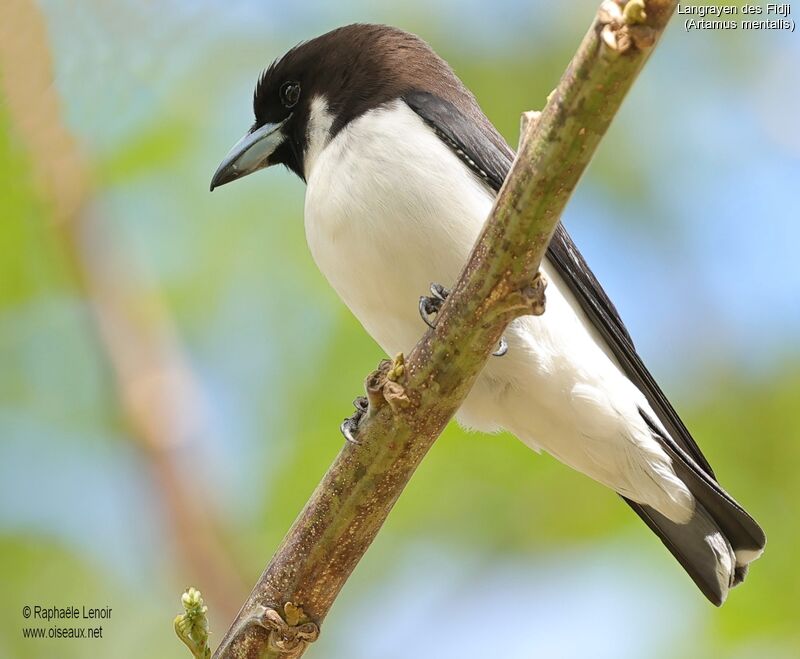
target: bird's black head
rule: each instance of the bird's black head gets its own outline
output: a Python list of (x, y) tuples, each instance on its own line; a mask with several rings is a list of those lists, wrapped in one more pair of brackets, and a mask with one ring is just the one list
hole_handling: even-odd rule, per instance
[(273, 164), (284, 164), (304, 180), (306, 176), (306, 158), (313, 141), (327, 143), (351, 121), (365, 112), (400, 97), (413, 90), (431, 91), (459, 105), (463, 102), (474, 103), (474, 99), (443, 60), (436, 55), (424, 41), (409, 33), (384, 25), (355, 24), (337, 29), (293, 48), (267, 68), (258, 80), (254, 95), (255, 124), (231, 151), (214, 174), (211, 189)]

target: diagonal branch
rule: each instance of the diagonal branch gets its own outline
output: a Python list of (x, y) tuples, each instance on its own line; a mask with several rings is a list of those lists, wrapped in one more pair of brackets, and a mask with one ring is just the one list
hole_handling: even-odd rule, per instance
[(519, 152), (480, 238), (439, 316), (437, 325), (423, 336), (401, 367), (386, 360), (366, 381), (371, 406), (357, 433), (360, 444), (346, 444), (320, 483), (265, 570), (215, 654), (218, 659), (299, 658), (319, 633), (319, 627), (344, 583), (376, 535), (417, 466), (462, 403), (510, 320), (535, 310), (541, 302), (537, 271), (566, 203), (628, 91), (675, 8), (673, 0), (606, 0), (541, 115), (526, 114)]

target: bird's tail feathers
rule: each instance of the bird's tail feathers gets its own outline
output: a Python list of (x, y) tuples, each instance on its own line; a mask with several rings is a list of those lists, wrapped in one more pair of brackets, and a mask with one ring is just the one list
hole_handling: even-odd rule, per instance
[(736, 566), (736, 558), (734, 549), (704, 507), (698, 503), (694, 515), (688, 523), (682, 524), (674, 522), (650, 507), (625, 499), (634, 510), (659, 537), (708, 599), (718, 607), (727, 599), (728, 591), (741, 580), (740, 570)]
[(748, 513), (699, 465), (670, 438), (651, 426), (652, 430), (671, 460), (676, 475), (688, 488), (695, 500), (695, 511), (687, 523), (674, 522), (651, 507), (625, 499), (637, 513), (660, 538), (711, 602), (719, 607), (725, 600), (730, 588), (742, 582), (747, 572), (749, 563), (761, 556), (766, 543), (765, 533)]

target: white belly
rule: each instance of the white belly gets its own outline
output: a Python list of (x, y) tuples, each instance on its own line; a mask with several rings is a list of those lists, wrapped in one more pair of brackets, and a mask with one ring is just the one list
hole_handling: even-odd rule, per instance
[[(419, 297), (427, 293), (430, 282), (453, 285), (491, 209), (493, 196), (401, 100), (383, 109), (374, 110), (352, 122), (324, 148), (317, 148), (307, 173), (305, 224), (308, 243), (317, 265), (351, 311), (387, 353), (409, 352), (426, 329), (417, 312)], [(569, 465), (637, 501), (651, 505), (673, 518), (686, 517), (691, 508), (691, 495), (673, 473), (669, 459), (652, 438), (637, 409), (649, 409), (643, 396), (622, 372), (558, 275), (544, 262), (543, 271), (548, 278), (547, 309), (543, 316), (518, 319), (505, 332), (510, 347), (507, 356), (491, 359), (459, 413), (459, 421), (481, 430), (508, 429), (534, 448), (542, 448)]]

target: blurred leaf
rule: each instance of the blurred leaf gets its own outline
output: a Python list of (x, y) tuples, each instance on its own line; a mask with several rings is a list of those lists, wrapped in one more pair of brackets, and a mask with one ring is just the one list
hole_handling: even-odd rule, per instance
[(105, 158), (99, 160), (94, 167), (99, 184), (106, 186), (111, 186), (131, 181), (137, 177), (152, 175), (175, 164), (178, 159), (183, 156), (192, 142), (193, 133), (191, 124), (171, 118), (162, 117), (145, 129), (129, 137), (128, 141), (118, 146)]
[(49, 217), (47, 205), (41, 198), (31, 180), (27, 155), (15, 138), (2, 102), (0, 102), (0, 309), (24, 302), (54, 286), (64, 284), (67, 272), (63, 255), (51, 229), (47, 224)]

